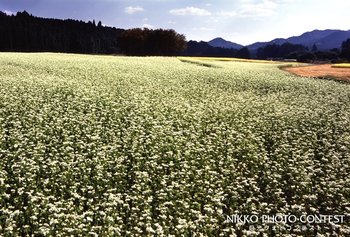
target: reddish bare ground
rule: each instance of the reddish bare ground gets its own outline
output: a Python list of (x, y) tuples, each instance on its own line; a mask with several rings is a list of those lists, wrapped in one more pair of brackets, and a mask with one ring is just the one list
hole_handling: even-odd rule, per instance
[(283, 69), (287, 71), (300, 76), (315, 77), (329, 77), (336, 78), (342, 80), (350, 81), (350, 68), (334, 68), (329, 64), (323, 64), (321, 65), (302, 66), (300, 67), (288, 67)]

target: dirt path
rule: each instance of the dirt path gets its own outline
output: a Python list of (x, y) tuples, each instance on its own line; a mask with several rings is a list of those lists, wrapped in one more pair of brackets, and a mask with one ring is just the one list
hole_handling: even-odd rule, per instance
[(300, 67), (290, 67), (284, 68), (284, 70), (300, 76), (315, 77), (329, 77), (336, 78), (342, 80), (350, 81), (350, 68), (332, 68), (331, 64), (323, 64), (321, 65), (304, 66)]

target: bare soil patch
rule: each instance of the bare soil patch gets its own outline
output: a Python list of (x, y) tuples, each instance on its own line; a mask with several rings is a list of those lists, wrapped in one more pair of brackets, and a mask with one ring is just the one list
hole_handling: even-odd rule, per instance
[(333, 68), (331, 64), (324, 64), (320, 65), (303, 66), (299, 67), (290, 67), (284, 68), (284, 70), (300, 76), (313, 77), (323, 77), (327, 78), (327, 77), (345, 81), (350, 81), (350, 68)]

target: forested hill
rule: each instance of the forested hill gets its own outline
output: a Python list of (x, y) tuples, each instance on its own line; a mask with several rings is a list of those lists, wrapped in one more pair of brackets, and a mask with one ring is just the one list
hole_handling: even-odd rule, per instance
[(94, 21), (86, 23), (82, 21), (72, 20), (47, 19), (33, 16), (24, 11), (18, 13), (14, 16), (9, 16), (0, 11), (0, 51), (42, 52), (56, 52), (79, 53), (85, 53), (108, 54), (119, 53), (116, 39), (124, 30), (111, 27), (102, 26), (101, 22), (95, 23)]

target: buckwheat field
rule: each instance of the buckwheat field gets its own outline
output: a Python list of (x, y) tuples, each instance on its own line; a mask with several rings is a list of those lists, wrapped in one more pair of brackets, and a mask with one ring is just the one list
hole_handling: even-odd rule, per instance
[[(61, 54), (32, 54), (0, 53), (0, 236), (7, 236), (350, 236), (350, 88), (350, 84), (294, 76), (278, 69), (278, 64), (229, 61), (224, 62), (195, 59), (181, 60), (177, 58), (145, 57), (89, 56)], [(234, 215), (344, 215), (344, 222), (332, 223), (309, 223), (302, 226), (280, 223), (263, 226), (264, 223), (235, 223), (227, 220)]]

